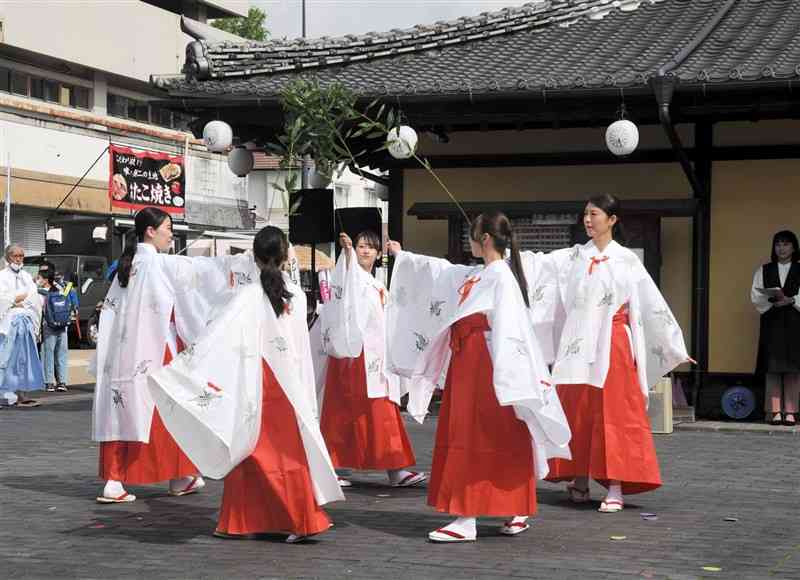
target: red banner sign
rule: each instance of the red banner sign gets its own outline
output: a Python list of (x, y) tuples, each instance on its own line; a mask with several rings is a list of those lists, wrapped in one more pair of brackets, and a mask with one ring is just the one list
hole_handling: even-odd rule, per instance
[(112, 145), (109, 149), (110, 163), (109, 196), (113, 206), (134, 209), (138, 209), (149, 206), (154, 206), (171, 213), (183, 213), (185, 209), (185, 169), (183, 156), (174, 156), (164, 153), (144, 151), (135, 151), (131, 149)]

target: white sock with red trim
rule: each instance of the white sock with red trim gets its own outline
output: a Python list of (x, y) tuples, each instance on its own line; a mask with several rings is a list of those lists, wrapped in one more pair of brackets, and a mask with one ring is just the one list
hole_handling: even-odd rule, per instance
[(606, 501), (612, 500), (617, 501), (623, 504), (623, 496), (620, 482), (610, 483), (609, 485), (608, 492), (606, 497)]
[(121, 482), (116, 480), (108, 480), (105, 485), (103, 492), (103, 496), (109, 498), (116, 498), (126, 493), (126, 491), (123, 486)]

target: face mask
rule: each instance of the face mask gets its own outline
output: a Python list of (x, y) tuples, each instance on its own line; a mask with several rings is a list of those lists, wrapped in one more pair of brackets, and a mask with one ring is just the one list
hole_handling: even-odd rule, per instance
[(9, 265), (13, 272), (18, 272), (20, 271), (22, 266), (19, 264), (14, 263), (10, 263)]

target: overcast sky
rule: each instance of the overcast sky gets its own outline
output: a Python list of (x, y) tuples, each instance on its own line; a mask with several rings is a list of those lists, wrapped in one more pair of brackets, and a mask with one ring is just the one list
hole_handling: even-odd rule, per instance
[[(386, 31), (396, 28), (406, 28), (419, 24), (433, 23), (439, 20), (449, 20), (463, 16), (474, 16), (486, 11), (494, 11), (510, 6), (518, 6), (530, 1), (504, 0), (306, 0), (307, 36), (312, 37), (360, 34), (372, 31)], [(302, 0), (251, 0), (251, 4), (267, 12), (266, 24), (273, 38), (301, 36)]]

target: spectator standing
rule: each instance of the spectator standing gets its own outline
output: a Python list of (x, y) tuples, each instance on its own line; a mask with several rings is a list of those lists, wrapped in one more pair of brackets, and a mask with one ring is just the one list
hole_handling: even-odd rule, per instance
[[(26, 392), (40, 390), (43, 386), (42, 366), (36, 346), (36, 340), (40, 330), (42, 303), (32, 277), (22, 269), (24, 258), (24, 249), (19, 244), (11, 244), (6, 248), (5, 257), (8, 266), (0, 271), (0, 393), (9, 404), (15, 403), (20, 407), (32, 407), (40, 405), (38, 401), (27, 398)], [(13, 397), (15, 391), (17, 396)]]
[(42, 327), (42, 358), (47, 392), (58, 391), (63, 392), (67, 391), (68, 372), (67, 346), (68, 340), (68, 328), (70, 323), (72, 310), (71, 301), (56, 284), (53, 269), (39, 272), (43, 280), (44, 298), (44, 321)]
[(800, 288), (800, 249), (796, 235), (792, 232), (785, 230), (776, 233), (773, 239), (770, 262), (758, 268), (754, 274), (751, 298), (753, 304), (760, 316), (760, 333), (756, 373), (765, 376), (765, 410), (768, 422), (775, 425), (780, 424), (791, 426), (797, 423), (798, 401), (800, 397), (800, 344), (797, 339), (800, 328), (800, 305), (795, 301)]

